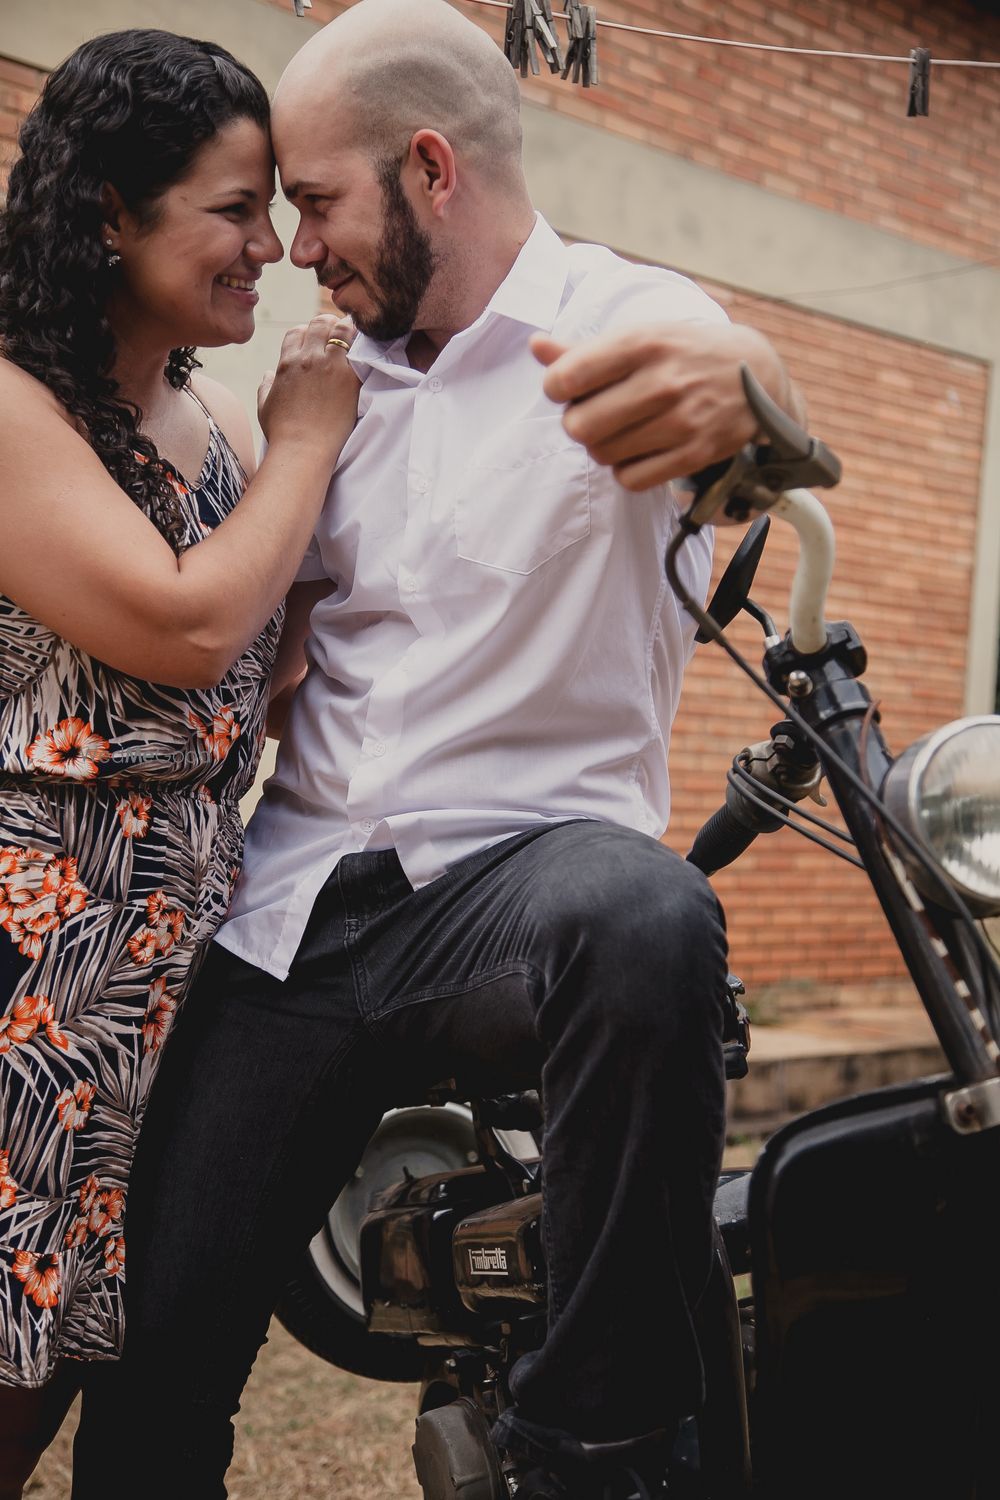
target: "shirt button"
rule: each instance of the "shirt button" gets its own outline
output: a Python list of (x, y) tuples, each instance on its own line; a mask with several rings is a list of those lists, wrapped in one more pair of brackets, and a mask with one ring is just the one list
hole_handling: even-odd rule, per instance
[(367, 834), (373, 832), (376, 826), (376, 821), (371, 818), (366, 818), (361, 821), (360, 826), (362, 831)]
[(413, 487), (416, 492), (420, 494), (427, 494), (430, 488), (430, 481), (428, 477), (422, 474), (414, 475), (413, 482)]
[(380, 757), (384, 755), (386, 751), (386, 745), (382, 742), (375, 742), (370, 749), (373, 756)]
[(438, 393), (442, 388), (443, 381), (438, 376), (433, 376), (427, 382), (428, 388), (431, 392)]
[(411, 594), (415, 592), (417, 588), (417, 579), (411, 575), (405, 575), (402, 584), (403, 590), (407, 593)]

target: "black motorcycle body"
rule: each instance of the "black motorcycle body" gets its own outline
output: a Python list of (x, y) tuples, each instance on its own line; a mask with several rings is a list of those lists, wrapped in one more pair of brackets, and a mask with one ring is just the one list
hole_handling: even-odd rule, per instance
[(975, 1500), (1000, 1493), (1000, 1460), (997, 1443), (999, 1317), (994, 1275), (1000, 1135), (996, 1130), (959, 1135), (948, 1125), (941, 1102), (952, 1080), (938, 1078), (892, 1087), (836, 1103), (792, 1122), (768, 1142), (750, 1180), (748, 1225), (755, 1312), (752, 1414), (754, 1492), (770, 1497), (931, 1496)]

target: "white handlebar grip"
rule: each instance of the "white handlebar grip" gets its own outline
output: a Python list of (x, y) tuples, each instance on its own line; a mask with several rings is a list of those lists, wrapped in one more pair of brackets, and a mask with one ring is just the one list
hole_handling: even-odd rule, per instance
[(833, 527), (825, 508), (815, 495), (805, 489), (795, 489), (783, 493), (770, 509), (792, 525), (799, 535), (800, 551), (791, 591), (789, 614), (791, 639), (796, 650), (807, 655), (821, 651), (826, 644), (825, 605), (834, 565), (835, 543)]

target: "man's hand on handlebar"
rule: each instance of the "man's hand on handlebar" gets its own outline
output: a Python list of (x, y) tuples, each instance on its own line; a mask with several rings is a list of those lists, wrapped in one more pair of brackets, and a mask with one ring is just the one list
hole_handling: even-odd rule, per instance
[(543, 384), (551, 400), (567, 404), (563, 422), (569, 434), (583, 444), (596, 462), (611, 466), (620, 483), (628, 490), (641, 491), (727, 459), (755, 437), (756, 423), (748, 407), (740, 375), (740, 364), (745, 362), (773, 399), (798, 422), (804, 421), (804, 405), (775, 349), (764, 336), (743, 324), (673, 323), (595, 339), (569, 348), (544, 334), (536, 334), (530, 343), (535, 356), (548, 367)]

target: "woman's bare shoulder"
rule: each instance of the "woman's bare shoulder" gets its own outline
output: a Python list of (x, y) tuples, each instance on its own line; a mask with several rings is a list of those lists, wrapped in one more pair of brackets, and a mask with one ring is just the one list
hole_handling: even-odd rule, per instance
[(79, 429), (76, 419), (70, 415), (52, 390), (41, 381), (7, 358), (0, 349), (0, 391), (8, 418), (5, 426), (9, 432), (13, 426), (9, 418), (16, 418), (18, 411), (28, 412), (36, 419), (47, 414), (78, 433)]
[(252, 475), (256, 467), (253, 436), (248, 415), (242, 401), (224, 385), (205, 375), (203, 371), (195, 371), (191, 377), (191, 388), (204, 404), (236, 453), (247, 475)]

